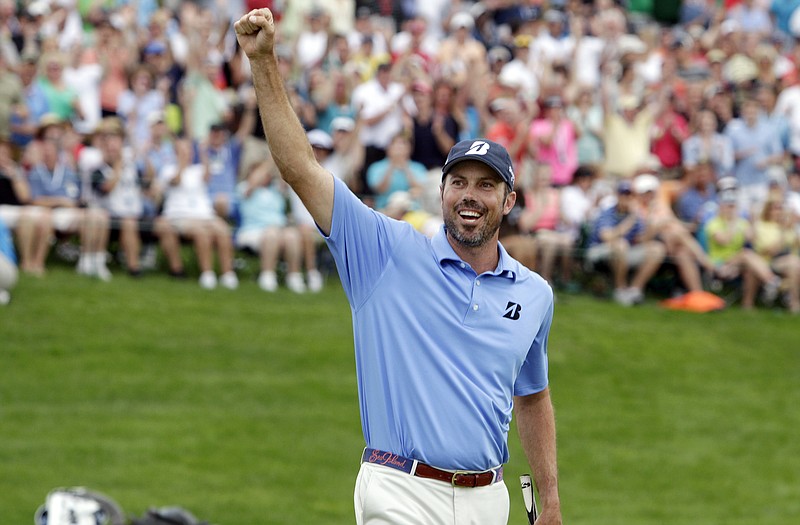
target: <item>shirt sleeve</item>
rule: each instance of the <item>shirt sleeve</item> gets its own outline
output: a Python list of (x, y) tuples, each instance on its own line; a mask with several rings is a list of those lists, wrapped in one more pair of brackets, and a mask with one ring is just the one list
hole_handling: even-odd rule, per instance
[(547, 310), (521, 369), (514, 386), (514, 396), (532, 395), (543, 390), (548, 386), (548, 353), (547, 348), (553, 316), (553, 303), (551, 299)]

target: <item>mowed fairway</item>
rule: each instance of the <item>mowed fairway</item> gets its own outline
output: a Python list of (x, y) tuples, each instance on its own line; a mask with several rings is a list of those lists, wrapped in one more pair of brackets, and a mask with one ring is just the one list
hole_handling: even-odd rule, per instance
[[(0, 525), (29, 524), (48, 491), (56, 487), (82, 485), (108, 494), (131, 515), (140, 515), (150, 506), (180, 505), (216, 525), (353, 523), (352, 490), (363, 442), (359, 424), (349, 305), (335, 276), (321, 295), (265, 294), (246, 275), (238, 291), (202, 291), (193, 279), (179, 283), (154, 274), (137, 281), (118, 274), (108, 285), (76, 276), (69, 268), (55, 266), (45, 279), (23, 278), (9, 308), (0, 308)], [(800, 320), (779, 311), (742, 312), (737, 308), (714, 314), (699, 315), (661, 310), (652, 300), (640, 308), (628, 309), (588, 296), (560, 296), (550, 342), (552, 392), (557, 413), (562, 504), (566, 524), (781, 525), (800, 523)], [(514, 429), (506, 477), (511, 497), (511, 525), (526, 523), (517, 480), (527, 469)]]

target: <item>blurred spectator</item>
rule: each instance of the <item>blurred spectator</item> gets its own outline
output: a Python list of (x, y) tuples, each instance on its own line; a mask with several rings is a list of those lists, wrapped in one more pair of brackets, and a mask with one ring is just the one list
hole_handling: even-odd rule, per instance
[(531, 156), (537, 163), (549, 165), (551, 170), (550, 184), (561, 187), (570, 183), (573, 174), (578, 165), (577, 149), (576, 145), (577, 135), (573, 122), (565, 116), (562, 99), (557, 96), (551, 96), (544, 100), (544, 111), (542, 117), (534, 120), (531, 124), (529, 132), (529, 152)]
[(755, 91), (755, 96), (764, 114), (762, 118), (764, 118), (771, 129), (775, 132), (782, 147), (785, 152), (789, 152), (790, 142), (790, 131), (788, 118), (785, 115), (778, 112), (776, 107), (777, 95), (778, 92), (776, 84), (759, 84)]
[[(140, 234), (140, 226), (145, 216), (144, 198), (143, 194), (150, 181), (145, 182), (136, 165), (133, 149), (126, 145), (126, 132), (119, 117), (105, 117), (98, 125), (94, 133), (94, 139), (100, 154), (100, 159), (96, 166), (88, 166), (86, 177), (90, 184), (92, 195), (90, 205), (99, 206), (108, 211), (113, 221), (113, 228), (118, 233), (120, 246), (129, 275), (137, 277), (141, 274), (140, 258), (142, 242)], [(88, 153), (86, 148), (82, 153)]]
[(365, 191), (369, 191), (366, 170), (374, 163), (384, 158), (389, 144), (394, 137), (404, 129), (404, 113), (413, 113), (413, 101), (406, 98), (406, 87), (400, 83), (392, 80), (391, 74), (392, 64), (387, 62), (379, 64), (375, 78), (364, 83), (355, 88), (352, 101), (354, 107), (358, 108), (358, 117), (362, 122), (360, 134), (360, 139), (365, 148), (365, 161), (362, 170), (362, 187)]
[(99, 278), (106, 281), (111, 278), (106, 259), (109, 231), (109, 215), (104, 209), (91, 207), (82, 209), (81, 183), (77, 174), (74, 156), (69, 149), (67, 134), (73, 132), (65, 129), (66, 124), (55, 115), (48, 114), (42, 118), (36, 137), (36, 141), (29, 145), (31, 164), (28, 174), (31, 193), (31, 204), (48, 208), (52, 211), (53, 224), (56, 231), (63, 236), (80, 235), (80, 254), (77, 266), (78, 273)]
[(38, 81), (44, 93), (48, 107), (48, 112), (54, 114), (63, 121), (70, 121), (75, 118), (79, 119), (83, 117), (78, 92), (66, 83), (63, 72), (66, 64), (66, 57), (62, 53), (52, 52), (41, 57), (40, 62), (43, 72)]
[(0, 306), (8, 305), (11, 299), (10, 291), (15, 287), (18, 278), (17, 261), (12, 237), (10, 232), (0, 216)]
[(0, 137), (9, 137), (11, 134), (11, 126), (12, 122), (21, 120), (25, 115), (27, 111), (23, 94), (23, 87), (18, 75), (6, 65), (7, 60), (2, 52), (0, 52)]
[(255, 94), (251, 88), (247, 97), (241, 120), (235, 133), (231, 134), (227, 126), (223, 123), (216, 123), (211, 125), (207, 138), (197, 145), (199, 158), (209, 168), (208, 188), (215, 212), (219, 216), (226, 220), (236, 221), (238, 213), (235, 187), (239, 180), (240, 167), (244, 142), (251, 133), (255, 126), (256, 117)]
[(38, 126), (38, 122), (49, 110), (47, 99), (44, 92), (37, 78), (37, 64), (39, 57), (37, 53), (26, 52), (22, 56), (18, 71), (19, 77), (22, 83), (24, 104), (27, 111), (23, 114), (17, 114), (16, 118), (12, 117), (11, 126), (11, 139), (16, 149), (20, 151), (32, 140)]
[(0, 137), (0, 219), (13, 233), (19, 248), (20, 270), (26, 273), (41, 276), (45, 271), (45, 260), (49, 250), (52, 236), (52, 219), (48, 210), (42, 207), (30, 206), (31, 194), (29, 185), (23, 169), (13, 160), (11, 145), (7, 139)]
[(759, 36), (768, 36), (772, 30), (772, 22), (767, 8), (763, 2), (758, 2), (755, 0), (741, 0), (728, 10), (726, 21), (735, 23), (738, 29), (745, 33), (753, 33)]
[(78, 117), (73, 123), (75, 130), (83, 134), (90, 134), (101, 119), (100, 86), (104, 72), (102, 67), (97, 58), (97, 54), (94, 49), (77, 44), (66, 53), (66, 62), (63, 72), (64, 83), (73, 89), (77, 94), (79, 108)]
[(162, 213), (155, 220), (154, 228), (169, 267), (170, 274), (176, 277), (185, 276), (181, 252), (181, 237), (193, 242), (200, 273), (199, 285), (206, 290), (217, 287), (217, 276), (214, 271), (214, 255), (216, 251), (220, 272), (220, 285), (232, 290), (238, 287), (238, 279), (233, 270), (233, 246), (229, 225), (214, 213), (213, 205), (208, 193), (207, 182), (209, 174), (208, 166), (201, 164), (192, 164), (192, 152), (191, 141), (185, 137), (175, 141), (177, 163), (161, 170), (157, 183), (159, 194), (163, 196)]
[(532, 186), (525, 190), (525, 206), (518, 220), (520, 232), (534, 234), (536, 239), (537, 253), (540, 262), (534, 268), (553, 288), (557, 285), (553, 274), (556, 258), (560, 261), (559, 285), (571, 286), (574, 242), (574, 235), (566, 230), (561, 214), (561, 196), (560, 189), (552, 186), (553, 169), (547, 162), (537, 164)]
[(502, 145), (507, 149), (514, 165), (515, 171), (519, 172), (521, 177), (524, 169), (523, 164), (526, 154), (529, 128), (532, 119), (530, 114), (516, 99), (509, 97), (500, 97), (493, 100), (489, 105), (490, 115), (494, 118), (489, 124), (485, 134), (486, 138)]
[(752, 225), (745, 219), (739, 216), (738, 207), (739, 198), (734, 190), (721, 191), (719, 198), (719, 214), (707, 222), (704, 228), (708, 246), (708, 253), (715, 265), (717, 275), (724, 280), (743, 276), (743, 286), (742, 307), (746, 309), (753, 308), (759, 281), (765, 285), (765, 294), (769, 300), (774, 300), (778, 293), (781, 279), (771, 270), (766, 262), (747, 246), (753, 239)]
[(139, 65), (130, 74), (129, 87), (120, 94), (117, 106), (117, 113), (124, 121), (131, 146), (137, 156), (143, 155), (150, 140), (151, 124), (148, 120), (149, 115), (163, 112), (166, 104), (164, 93), (155, 88), (155, 80), (153, 72), (148, 66)]
[(326, 75), (322, 74), (322, 82), (317, 89), (310, 93), (311, 99), (316, 109), (317, 115), (317, 127), (327, 132), (332, 133), (331, 123), (338, 117), (355, 118), (356, 113), (351, 104), (352, 86), (352, 79), (338, 71), (331, 71)]
[(459, 139), (461, 127), (454, 112), (454, 99), (452, 86), (444, 81), (433, 86), (424, 81), (416, 81), (411, 88), (416, 108), (416, 113), (413, 118), (412, 131), (412, 160), (422, 164), (427, 170), (436, 169), (441, 170), (450, 149)]
[(325, 160), (323, 166), (335, 176), (345, 181), (351, 189), (355, 189), (359, 180), (358, 175), (364, 160), (364, 149), (358, 138), (358, 122), (349, 117), (341, 116), (333, 119), (330, 126), (331, 130), (332, 150), (330, 154)]
[(765, 205), (761, 215), (754, 225), (754, 236), (753, 243), (755, 252), (762, 257), (776, 274), (783, 276), (783, 281), (787, 294), (787, 306), (792, 313), (800, 313), (800, 256), (797, 251), (800, 247), (800, 243), (791, 212), (785, 208), (781, 200), (769, 200)]
[(566, 112), (567, 116), (572, 122), (576, 130), (577, 140), (576, 144), (578, 165), (601, 166), (604, 158), (603, 113), (601, 105), (596, 102), (595, 93), (593, 89), (587, 86), (579, 87), (575, 101), (568, 106)]
[(305, 23), (300, 28), (295, 43), (295, 56), (299, 67), (304, 70), (320, 66), (328, 49), (329, 33), (331, 18), (330, 14), (318, 5), (313, 5), (304, 16)]
[(605, 92), (603, 98), (604, 125), (603, 134), (605, 141), (605, 160), (604, 169), (606, 174), (614, 178), (628, 177), (632, 176), (637, 168), (645, 163), (650, 154), (651, 148), (650, 134), (655, 112), (650, 106), (644, 106), (642, 100), (635, 95), (629, 94), (620, 97), (616, 105), (618, 109), (614, 111), (613, 102)]
[(739, 197), (742, 208), (756, 216), (766, 200), (768, 187), (767, 169), (771, 166), (779, 164), (783, 161), (784, 153), (777, 136), (767, 123), (759, 118), (760, 112), (758, 102), (752, 98), (746, 98), (742, 104), (740, 117), (730, 122), (726, 128), (725, 133), (730, 139), (733, 144), (735, 163), (733, 173), (739, 184)]
[(699, 162), (692, 168), (685, 170), (683, 181), (683, 189), (676, 198), (675, 209), (677, 217), (688, 227), (691, 232), (700, 233), (700, 226), (710, 207), (716, 208), (716, 177), (713, 166), (710, 161), (706, 159)]
[(633, 179), (632, 186), (634, 192), (637, 196), (641, 215), (649, 231), (654, 232), (656, 238), (662, 242), (666, 249), (666, 254), (677, 268), (680, 279), (687, 290), (691, 292), (703, 290), (700, 268), (712, 275), (716, 267), (686, 226), (676, 218), (664, 196), (660, 191), (662, 187), (657, 176), (650, 173), (643, 173)]
[(460, 87), (473, 79), (481, 79), (487, 72), (486, 48), (471, 34), (475, 24), (473, 16), (468, 12), (459, 10), (449, 19), (449, 35), (441, 42), (438, 52), (437, 59), (441, 69), (440, 73), (442, 77), (448, 79), (455, 87)]
[(367, 173), (367, 180), (372, 192), (375, 196), (375, 208), (381, 210), (386, 206), (392, 193), (399, 191), (406, 191), (410, 193), (413, 199), (418, 200), (422, 195), (427, 180), (425, 166), (411, 159), (411, 139), (406, 135), (401, 133), (392, 138), (388, 148), (386, 158), (379, 161), (370, 166)]
[(665, 96), (659, 112), (655, 117), (651, 130), (652, 138), (652, 151), (658, 159), (662, 168), (662, 176), (667, 179), (677, 179), (681, 177), (682, 150), (682, 143), (689, 138), (690, 134), (688, 123), (683, 115), (677, 111), (675, 106), (676, 100), (674, 93)]
[(734, 157), (733, 144), (730, 137), (717, 132), (717, 117), (712, 111), (705, 110), (698, 112), (695, 132), (684, 141), (681, 147), (682, 152), (683, 166), (685, 170), (690, 171), (702, 163), (709, 163), (715, 178), (720, 178), (731, 174), (734, 166)]
[(234, 239), (238, 248), (247, 248), (259, 255), (260, 271), (258, 278), (258, 285), (263, 291), (274, 292), (278, 287), (277, 265), (280, 257), (284, 258), (287, 265), (286, 286), (295, 293), (302, 293), (305, 289), (301, 269), (302, 249), (301, 238), (298, 229), (287, 224), (286, 196), (282, 190), (282, 182), (277, 175), (271, 162), (266, 161), (253, 168), (248, 176), (237, 185), (237, 196), (240, 203), (241, 221)]
[[(622, 180), (618, 183), (616, 204), (601, 211), (592, 226), (586, 258), (592, 264), (607, 262), (611, 268), (614, 288), (613, 295), (614, 300), (623, 306), (631, 306), (643, 302), (645, 286), (658, 270), (665, 256), (666, 250), (664, 245), (655, 238), (655, 232), (648, 228), (637, 212), (635, 199), (630, 181)], [(636, 269), (631, 281), (628, 275), (631, 268)]]
[(585, 233), (598, 211), (598, 194), (592, 190), (596, 176), (595, 168), (581, 165), (574, 171), (571, 184), (561, 188), (560, 195), (561, 199), (560, 206), (562, 221), (565, 231), (571, 235), (573, 247), (584, 248), (581, 244)]

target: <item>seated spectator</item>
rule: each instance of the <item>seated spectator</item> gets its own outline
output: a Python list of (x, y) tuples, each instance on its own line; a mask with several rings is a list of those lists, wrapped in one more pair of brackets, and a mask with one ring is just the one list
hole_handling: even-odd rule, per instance
[(229, 225), (214, 213), (212, 202), (208, 194), (207, 183), (209, 172), (207, 166), (191, 163), (192, 151), (190, 140), (182, 137), (176, 141), (177, 164), (165, 167), (159, 175), (158, 190), (163, 197), (162, 212), (155, 220), (154, 228), (169, 266), (170, 275), (181, 278), (185, 275), (180, 242), (181, 236), (193, 242), (200, 270), (200, 287), (211, 290), (217, 286), (217, 276), (214, 271), (214, 252), (217, 254), (221, 275), (219, 281), (224, 288), (233, 289), (238, 288), (238, 279), (233, 269), (233, 244)]
[(364, 148), (358, 139), (359, 123), (351, 118), (342, 116), (333, 119), (330, 126), (331, 130), (332, 149), (323, 166), (335, 176), (345, 181), (354, 192), (358, 191), (357, 185), (359, 181), (358, 175), (364, 162)]
[[(631, 184), (629, 180), (623, 179), (618, 183), (616, 204), (603, 210), (593, 224), (586, 256), (588, 262), (595, 264), (602, 261), (608, 262), (611, 267), (614, 286), (613, 299), (624, 306), (629, 306), (640, 303), (644, 300), (644, 290), (646, 285), (660, 267), (667, 250), (661, 242), (655, 239), (655, 232), (647, 228), (645, 223), (637, 212)], [(629, 268), (636, 268), (633, 278), (628, 281)]]
[(702, 281), (699, 269), (701, 267), (711, 274), (715, 271), (715, 266), (701, 246), (684, 224), (676, 218), (669, 205), (662, 200), (659, 194), (661, 184), (658, 178), (654, 174), (645, 173), (637, 176), (631, 184), (637, 197), (641, 215), (647, 226), (666, 247), (666, 254), (677, 267), (680, 278), (688, 291), (702, 291)]
[(411, 160), (411, 142), (407, 135), (400, 133), (393, 137), (387, 149), (387, 154), (386, 158), (376, 162), (369, 167), (367, 173), (367, 182), (375, 197), (375, 208), (379, 210), (384, 209), (392, 193), (399, 191), (409, 191), (414, 199), (418, 199), (423, 194), (427, 171), (424, 165)]
[(287, 223), (286, 197), (282, 189), (282, 181), (276, 176), (275, 169), (269, 160), (255, 167), (244, 181), (237, 184), (237, 198), (240, 204), (240, 225), (236, 233), (235, 240), (237, 248), (247, 248), (258, 254), (260, 259), (260, 273), (258, 277), (258, 285), (263, 291), (274, 292), (279, 287), (276, 269), (279, 258), (283, 256), (287, 265), (286, 284), (291, 291), (301, 294), (305, 289), (301, 269), (302, 247), (299, 230)]
[(0, 217), (0, 306), (8, 305), (11, 299), (10, 292), (16, 284), (18, 278), (17, 261), (12, 237), (10, 231)]
[(675, 211), (677, 216), (693, 233), (698, 232), (701, 222), (706, 214), (709, 207), (716, 207), (716, 179), (712, 164), (707, 159), (699, 162), (691, 168), (686, 168), (684, 176), (684, 187), (677, 197), (675, 204)]
[(95, 205), (107, 210), (114, 222), (119, 235), (120, 247), (124, 255), (126, 268), (130, 275), (136, 277), (141, 275), (140, 257), (142, 244), (140, 232), (140, 224), (144, 217), (144, 182), (136, 165), (133, 149), (126, 145), (126, 132), (120, 119), (116, 117), (105, 117), (98, 125), (94, 133), (94, 138), (100, 157), (96, 165), (87, 167), (87, 177), (92, 193), (91, 205)]
[(520, 232), (533, 234), (536, 239), (537, 250), (540, 262), (536, 266), (536, 270), (551, 286), (555, 286), (553, 271), (556, 258), (560, 258), (560, 277), (564, 285), (571, 285), (574, 242), (574, 236), (565, 229), (561, 215), (561, 194), (559, 189), (552, 186), (552, 169), (549, 164), (544, 163), (537, 166), (532, 187), (525, 191), (525, 206), (519, 219)]
[(595, 178), (595, 171), (593, 167), (587, 166), (579, 166), (575, 171), (572, 178), (572, 183), (562, 188), (560, 192), (560, 208), (563, 227), (571, 236), (573, 246), (577, 247), (585, 230), (598, 212), (598, 202), (599, 196), (593, 189)]
[(12, 159), (10, 142), (0, 136), (0, 218), (13, 233), (19, 248), (19, 256), (20, 270), (26, 273), (41, 276), (45, 271), (45, 260), (49, 250), (52, 236), (52, 219), (48, 209), (29, 205), (31, 196), (29, 184), (21, 167)]
[(743, 276), (743, 287), (742, 308), (753, 309), (759, 282), (765, 285), (765, 298), (774, 300), (779, 290), (780, 278), (770, 269), (768, 264), (751, 249), (746, 246), (753, 238), (753, 231), (750, 223), (739, 215), (737, 202), (739, 198), (735, 190), (720, 191), (718, 215), (707, 222), (704, 229), (708, 245), (708, 253), (716, 267), (716, 273), (723, 279), (731, 279)]
[(797, 252), (800, 245), (795, 223), (791, 214), (784, 206), (782, 202), (777, 200), (771, 200), (766, 203), (759, 220), (754, 223), (754, 249), (771, 268), (774, 273), (782, 276), (787, 294), (787, 306), (792, 313), (800, 313), (800, 257)]
[(66, 124), (56, 116), (48, 114), (41, 121), (36, 137), (36, 141), (30, 144), (28, 156), (32, 164), (27, 175), (31, 191), (31, 204), (51, 209), (54, 228), (58, 234), (69, 236), (80, 234), (80, 254), (77, 266), (78, 273), (99, 278), (106, 281), (111, 279), (111, 274), (106, 265), (106, 256), (109, 233), (109, 217), (107, 212), (100, 208), (82, 208), (81, 187), (77, 173), (74, 158), (68, 148)]

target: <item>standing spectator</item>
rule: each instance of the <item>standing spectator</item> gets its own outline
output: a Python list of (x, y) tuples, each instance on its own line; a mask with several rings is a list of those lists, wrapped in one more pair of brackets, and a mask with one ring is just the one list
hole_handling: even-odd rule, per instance
[(604, 125), (603, 134), (605, 141), (605, 159), (604, 170), (608, 176), (615, 178), (628, 177), (632, 176), (638, 167), (644, 165), (651, 152), (650, 132), (655, 114), (654, 108), (649, 105), (643, 106), (641, 99), (633, 95), (625, 95), (619, 98), (616, 105), (618, 109), (614, 110), (607, 93), (603, 94)]
[[(617, 203), (601, 211), (592, 226), (586, 258), (592, 265), (602, 261), (610, 263), (614, 286), (613, 299), (619, 303), (627, 307), (644, 301), (644, 290), (646, 285), (660, 267), (665, 256), (665, 246), (655, 238), (655, 232), (649, 230), (637, 211), (630, 181), (622, 179), (617, 186)], [(628, 276), (630, 268), (636, 268), (633, 278), (629, 281)]]
[(737, 28), (744, 33), (748, 33), (763, 37), (768, 36), (772, 31), (772, 23), (768, 9), (763, 6), (763, 2), (758, 2), (755, 0), (741, 0), (727, 12), (726, 20), (736, 24)]
[(570, 183), (574, 172), (578, 166), (577, 149), (576, 145), (577, 133), (571, 120), (565, 117), (562, 99), (556, 95), (545, 99), (543, 117), (534, 120), (531, 124), (529, 134), (529, 151), (531, 156), (537, 163), (549, 165), (551, 170), (551, 184), (561, 187)]
[(767, 262), (775, 273), (783, 277), (787, 293), (787, 305), (791, 313), (800, 313), (800, 256), (797, 251), (800, 247), (800, 240), (790, 211), (786, 209), (780, 200), (769, 200), (765, 205), (760, 218), (754, 223), (754, 237), (753, 242), (755, 252)]
[(531, 111), (525, 109), (516, 99), (508, 97), (501, 97), (493, 100), (489, 106), (490, 113), (494, 118), (486, 130), (486, 138), (502, 145), (506, 148), (510, 155), (516, 171), (523, 174), (523, 164), (526, 154), (528, 139), (528, 134), (532, 117)]
[(232, 135), (227, 126), (222, 123), (212, 124), (207, 138), (198, 145), (200, 159), (207, 165), (210, 171), (208, 183), (208, 188), (214, 207), (215, 213), (223, 219), (235, 221), (238, 215), (236, 192), (235, 187), (239, 180), (240, 167), (245, 140), (250, 136), (255, 126), (256, 118), (255, 113), (256, 109), (255, 92), (251, 89), (246, 92), (243, 112), (236, 132)]
[(286, 285), (292, 292), (301, 293), (305, 290), (301, 271), (302, 251), (301, 237), (297, 228), (287, 224), (286, 196), (281, 190), (282, 182), (276, 175), (274, 165), (268, 160), (253, 168), (248, 177), (237, 185), (237, 196), (240, 203), (241, 221), (235, 237), (236, 246), (240, 248), (248, 248), (259, 255), (260, 263), (260, 272), (258, 278), (258, 285), (263, 291), (272, 292), (278, 289), (277, 264), (282, 255), (287, 263)]
[(365, 161), (362, 170), (362, 188), (369, 193), (369, 186), (366, 181), (366, 171), (373, 163), (382, 159), (386, 156), (386, 149), (394, 136), (404, 130), (404, 115), (409, 107), (413, 107), (413, 101), (406, 102), (406, 89), (403, 84), (393, 81), (391, 75), (392, 64), (388, 62), (383, 62), (378, 66), (375, 78), (356, 87), (354, 91), (352, 100), (354, 107), (359, 108), (358, 118), (362, 121), (360, 139), (365, 148)]
[(32, 164), (28, 176), (31, 192), (31, 204), (48, 208), (52, 211), (53, 225), (57, 233), (64, 235), (80, 234), (80, 254), (77, 267), (78, 273), (99, 278), (106, 281), (111, 279), (111, 274), (106, 265), (106, 255), (109, 232), (109, 216), (105, 210), (98, 208), (82, 208), (81, 184), (77, 173), (73, 155), (67, 150), (65, 123), (56, 116), (49, 114), (42, 118), (35, 142), (29, 145)]
[(217, 287), (217, 276), (214, 271), (214, 255), (216, 251), (221, 275), (219, 281), (224, 288), (233, 289), (238, 288), (238, 279), (233, 270), (233, 246), (229, 225), (214, 213), (213, 205), (208, 193), (207, 184), (209, 172), (208, 167), (201, 164), (192, 164), (192, 148), (190, 139), (180, 138), (175, 143), (177, 164), (164, 168), (158, 177), (159, 194), (163, 196), (163, 209), (161, 215), (155, 219), (155, 232), (159, 239), (162, 250), (168, 262), (170, 274), (179, 278), (185, 275), (180, 246), (181, 236), (193, 242), (200, 271), (199, 285), (206, 290)]
[(104, 15), (95, 28), (95, 45), (104, 74), (100, 86), (100, 100), (102, 116), (113, 116), (117, 114), (117, 106), (120, 94), (128, 88), (128, 71), (135, 63), (138, 57), (135, 50), (127, 40), (126, 35), (111, 23), (108, 15)]
[(41, 276), (45, 270), (45, 260), (49, 250), (52, 236), (52, 219), (48, 209), (29, 205), (31, 197), (30, 188), (23, 170), (12, 158), (12, 148), (9, 141), (0, 136), (0, 218), (13, 233), (19, 248), (20, 269), (25, 273)]
[(702, 110), (697, 114), (696, 131), (685, 140), (681, 147), (684, 170), (691, 171), (701, 163), (708, 162), (717, 179), (732, 174), (735, 160), (732, 141), (728, 136), (718, 132), (718, 121), (716, 115), (711, 110)]
[(88, 134), (93, 132), (101, 117), (100, 86), (104, 73), (103, 68), (98, 61), (97, 53), (92, 47), (85, 47), (81, 44), (77, 44), (66, 53), (67, 60), (63, 73), (65, 84), (70, 87), (77, 93), (78, 103), (80, 110), (78, 114), (80, 118), (73, 122), (74, 129), (82, 134)]
[(604, 158), (603, 143), (603, 111), (601, 105), (596, 103), (594, 89), (585, 86), (578, 89), (576, 100), (567, 107), (567, 116), (572, 122), (575, 127), (578, 138), (576, 144), (578, 165), (599, 167), (602, 163)]
[(0, 217), (0, 306), (8, 305), (11, 299), (10, 291), (15, 287), (18, 278), (17, 261), (12, 237), (9, 230)]
[(725, 133), (733, 144), (735, 163), (733, 173), (738, 182), (740, 203), (743, 210), (754, 215), (758, 215), (767, 197), (768, 185), (767, 169), (771, 166), (779, 164), (783, 161), (784, 152), (774, 131), (768, 127), (768, 124), (760, 119), (760, 110), (757, 100), (748, 97), (742, 104), (740, 117), (731, 121), (725, 129)]
[(117, 113), (123, 120), (125, 124), (130, 143), (137, 157), (144, 154), (146, 148), (150, 138), (151, 124), (148, 120), (148, 116), (163, 111), (166, 103), (163, 93), (156, 88), (154, 74), (148, 66), (139, 65), (131, 73), (129, 77), (129, 87), (120, 94), (117, 106)]
[(39, 59), (38, 53), (27, 52), (21, 56), (21, 62), (18, 68), (19, 79), (22, 83), (24, 103), (27, 111), (12, 121), (11, 129), (12, 129), (11, 139), (18, 152), (23, 149), (33, 140), (40, 118), (48, 113), (49, 109), (46, 96), (37, 78), (37, 63)]
[(321, 66), (323, 60), (328, 49), (328, 45), (330, 36), (329, 31), (331, 20), (330, 14), (320, 7), (315, 5), (308, 12), (305, 16), (305, 21), (297, 36), (295, 46), (295, 54), (298, 64), (301, 69), (306, 70)]
[(446, 78), (456, 86), (460, 87), (473, 79), (482, 79), (488, 69), (488, 64), (486, 58), (486, 48), (471, 34), (475, 24), (473, 16), (469, 12), (461, 11), (456, 13), (450, 18), (449, 26), (450, 34), (441, 42), (438, 52), (437, 61), (441, 69), (440, 73), (442, 78)]
[(140, 225), (145, 213), (143, 194), (144, 190), (142, 177), (136, 165), (134, 153), (131, 147), (126, 146), (126, 132), (119, 117), (105, 117), (98, 125), (94, 134), (97, 145), (102, 156), (101, 161), (88, 175), (95, 204), (108, 211), (119, 234), (120, 247), (124, 255), (126, 268), (130, 276), (137, 277), (141, 275), (140, 255), (142, 243), (140, 233)]
[(323, 166), (335, 176), (343, 180), (354, 192), (358, 181), (358, 175), (364, 160), (364, 149), (358, 138), (358, 122), (349, 117), (342, 116), (334, 119), (331, 123), (332, 150)]
[(11, 134), (11, 126), (12, 122), (20, 120), (26, 113), (25, 100), (23, 94), (23, 87), (17, 74), (7, 66), (4, 54), (0, 48), (0, 137), (9, 137)]
[(48, 107), (48, 112), (54, 114), (63, 121), (69, 121), (75, 118), (82, 118), (82, 113), (78, 93), (66, 83), (63, 72), (66, 62), (65, 56), (57, 51), (42, 56), (40, 63), (45, 73), (39, 77), (39, 83), (45, 95)]
[(439, 83), (432, 87), (429, 83), (421, 80), (414, 83), (412, 87), (412, 92), (417, 111), (413, 118), (412, 137), (413, 148), (411, 155), (412, 160), (421, 163), (429, 170), (440, 170), (446, 161), (447, 153), (458, 140), (460, 133), (460, 126), (453, 112), (453, 106), (454, 102), (452, 94), (453, 88), (447, 83)]
[(686, 119), (675, 107), (676, 99), (674, 93), (664, 96), (665, 102), (661, 105), (659, 113), (655, 117), (651, 130), (652, 136), (652, 151), (659, 161), (662, 168), (662, 177), (671, 180), (681, 178), (682, 150), (682, 144), (690, 135), (689, 127)]
[(413, 199), (418, 200), (423, 194), (427, 171), (423, 165), (418, 162), (411, 160), (411, 141), (407, 135), (400, 133), (392, 139), (387, 150), (387, 157), (370, 166), (367, 173), (367, 181), (372, 192), (375, 196), (375, 208), (379, 210), (385, 208), (392, 194), (398, 191), (406, 191), (410, 193)]

